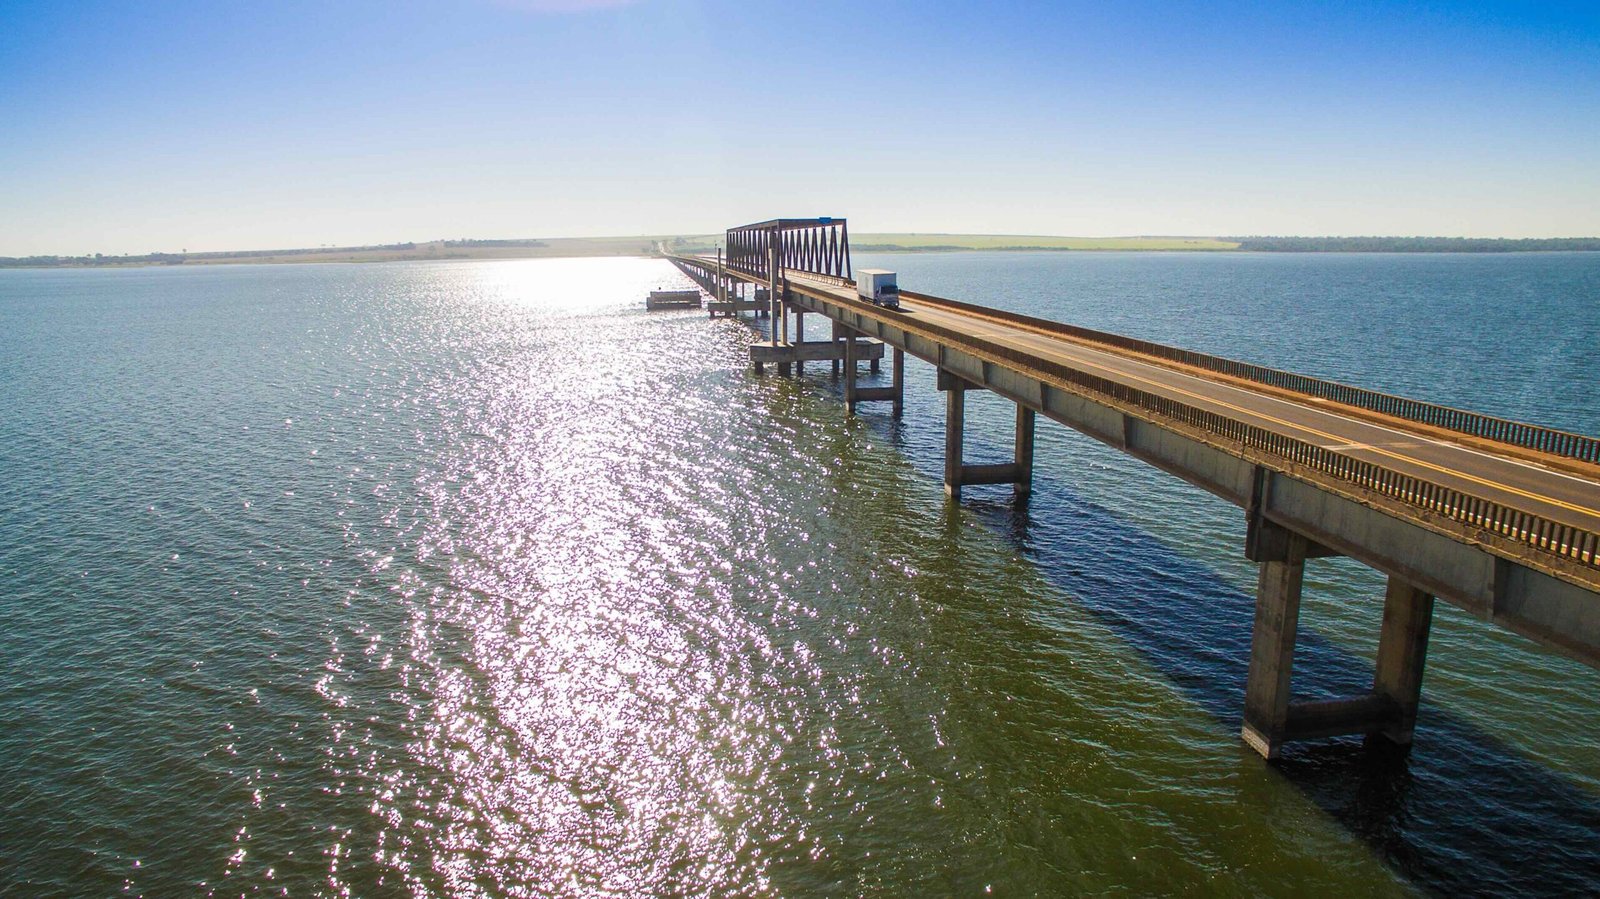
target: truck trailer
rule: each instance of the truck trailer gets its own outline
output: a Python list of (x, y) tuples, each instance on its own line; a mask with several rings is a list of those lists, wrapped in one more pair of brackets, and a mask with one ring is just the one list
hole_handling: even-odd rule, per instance
[(885, 308), (898, 310), (901, 306), (895, 272), (886, 270), (870, 269), (861, 269), (856, 271), (858, 292), (861, 299)]

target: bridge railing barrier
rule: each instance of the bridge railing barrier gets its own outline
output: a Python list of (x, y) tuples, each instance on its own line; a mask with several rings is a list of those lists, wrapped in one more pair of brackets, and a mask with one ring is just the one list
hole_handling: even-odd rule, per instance
[[(1478, 497), (1178, 401), (1091, 374), (1008, 347), (924, 321), (916, 321), (913, 328), (1075, 386), (1086, 391), (1219, 436), (1242, 446), (1263, 451), (1370, 491), (1519, 542), (1561, 559), (1600, 570), (1600, 534)], [(1451, 422), (1478, 420), (1512, 428), (1484, 426), (1483, 437), (1503, 433), (1528, 438), (1528, 448), (1567, 447), (1576, 459), (1597, 460), (1594, 439), (1410, 400), (1117, 335), (905, 291), (905, 297), (1022, 324), (1033, 329), (1065, 334), (1190, 364), (1194, 358), (1218, 366), (1210, 369), (1224, 373), (1257, 372), (1259, 381), (1280, 386), (1301, 382), (1332, 392), (1326, 394), (1297, 391), (1345, 402), (1335, 397), (1364, 395), (1373, 398), (1373, 411), (1401, 410), (1400, 415), (1412, 405), (1455, 415), (1437, 420)], [(1532, 432), (1544, 432), (1570, 439), (1563, 441), (1535, 441)], [(1270, 381), (1261, 379), (1277, 376), (1296, 380)], [(834, 277), (827, 280), (848, 284), (848, 279)]]
[(949, 341), (1075, 386), (1086, 391), (1219, 436), (1240, 445), (1273, 454), (1301, 466), (1334, 477), (1373, 492), (1414, 505), (1457, 521), (1516, 541), (1569, 562), (1600, 569), (1600, 534), (1475, 496), (1212, 412), (1060, 364), (1005, 346), (923, 321), (914, 326)]
[(1462, 434), (1594, 464), (1600, 464), (1600, 439), (1401, 397), (1331, 381), (1101, 331), (903, 290), (902, 297), (944, 306), (972, 314), (1014, 323), (1028, 328), (1110, 346), (1177, 363)]

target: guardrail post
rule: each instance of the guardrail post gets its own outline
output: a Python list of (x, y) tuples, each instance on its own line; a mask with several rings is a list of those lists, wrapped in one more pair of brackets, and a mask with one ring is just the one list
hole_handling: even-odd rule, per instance
[(1398, 716), (1380, 733), (1392, 742), (1402, 745), (1410, 745), (1420, 700), (1421, 686), (1434, 602), (1432, 595), (1391, 574), (1387, 586), (1374, 685), (1374, 692), (1392, 701), (1398, 708)]
[[(1261, 559), (1246, 693), (1242, 738), (1266, 759), (1277, 758), (1287, 733), (1292, 667), (1297, 633), (1304, 565), (1308, 546), (1306, 537), (1284, 530), (1281, 545), (1283, 553)], [(1262, 527), (1278, 527), (1263, 521)]]

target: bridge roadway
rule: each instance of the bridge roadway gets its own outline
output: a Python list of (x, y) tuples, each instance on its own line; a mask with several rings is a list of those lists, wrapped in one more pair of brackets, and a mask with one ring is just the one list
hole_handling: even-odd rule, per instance
[[(1384, 425), (1349, 414), (1311, 398), (1298, 400), (1225, 381), (1199, 369), (1186, 370), (1061, 337), (1033, 332), (1021, 327), (911, 298), (917, 295), (908, 292), (900, 314), (979, 338), (1043, 359), (1127, 384), (1348, 455), (1587, 530), (1600, 530), (1600, 470), (1590, 479), (1407, 429), (1408, 422), (1398, 419)], [(850, 291), (809, 283), (806, 287), (848, 297)], [(791, 285), (802, 283), (805, 276), (790, 275)]]
[[(1416, 712), (1434, 595), (1600, 668), (1600, 565), (1593, 535), (1600, 532), (1600, 465), (1484, 440), (1060, 333), (1047, 322), (904, 291), (898, 313), (861, 302), (848, 280), (787, 270), (779, 278), (723, 267), (720, 278), (772, 287), (790, 312), (828, 316), (838, 334), (862, 333), (934, 363), (948, 397), (946, 486), (957, 498), (966, 468), (975, 474), (964, 483), (1016, 482), (1022, 496), (1031, 477), (1032, 416), (1035, 410), (1163, 468), (1247, 509), (1247, 553), (1262, 566), (1243, 736), (1261, 754), (1274, 758), (1285, 741), (1346, 733), (1378, 734), (1408, 744)], [(1350, 555), (1391, 575), (1373, 694), (1325, 702), (1291, 702), (1289, 684), (1304, 561), (1320, 555)], [(1117, 402), (1062, 375), (1086, 375), (1263, 431), (1454, 492), (1429, 504), (1408, 501), (1422, 491), (1359, 477), (1331, 477), (1288, 458), (1153, 415), (1148, 397), (1142, 409)], [(1017, 458), (1010, 465), (962, 466), (960, 395), (967, 389), (990, 389), (1018, 402)], [(672, 260), (698, 280), (718, 270), (714, 259), (679, 256)], [(846, 348), (846, 402), (854, 406), (854, 362)], [(781, 351), (787, 320), (779, 317), (769, 349)], [(1473, 509), (1482, 502), (1500, 508), (1476, 517)]]

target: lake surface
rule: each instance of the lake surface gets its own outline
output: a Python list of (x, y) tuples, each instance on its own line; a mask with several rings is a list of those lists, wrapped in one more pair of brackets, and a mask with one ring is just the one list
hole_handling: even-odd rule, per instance
[[(871, 407), (847, 421), (825, 364), (792, 381), (748, 373), (749, 324), (641, 309), (647, 290), (688, 284), (664, 261), (623, 259), (0, 272), (0, 893), (8, 895), (1083, 895), (1574, 895), (1600, 885), (1600, 676), (1440, 604), (1411, 756), (1366, 752), (1355, 739), (1295, 745), (1271, 768), (1238, 740), (1254, 581), (1238, 509), (1042, 419), (1033, 502), (1019, 515), (1005, 487), (972, 488), (959, 508), (941, 494), (943, 408), (930, 366), (910, 361), (904, 421)], [(1073, 254), (866, 255), (854, 263), (897, 269), (905, 286), (1592, 434), (1600, 433), (1600, 253), (1463, 256)], [(1360, 565), (1329, 559), (1308, 566), (1295, 691), (1311, 698), (1369, 685), (1384, 585)], [(968, 458), (1000, 457), (1011, 441), (1011, 409), (992, 396), (970, 397)]]

